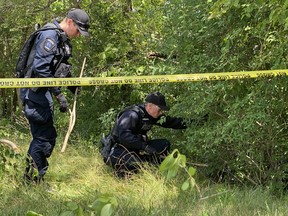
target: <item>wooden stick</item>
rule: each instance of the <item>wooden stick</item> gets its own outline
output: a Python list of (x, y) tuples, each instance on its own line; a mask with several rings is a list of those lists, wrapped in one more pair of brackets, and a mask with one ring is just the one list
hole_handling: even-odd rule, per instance
[[(76, 107), (77, 91), (78, 93), (77, 89), (76, 89), (74, 97), (74, 100), (72, 112), (71, 111), (69, 108), (70, 116), (70, 121), (67, 133), (66, 134), (63, 145), (61, 151), (62, 154), (65, 150), (67, 146), (68, 140), (71, 133), (75, 124), (76, 118)], [(79, 78), (81, 78), (83, 74), (84, 69), (86, 61), (86, 57), (85, 57), (83, 62), (81, 72)]]
[(20, 151), (16, 144), (9, 140), (5, 139), (0, 139), (0, 143), (2, 143), (6, 145), (7, 146), (11, 147), (12, 148), (15, 153), (16, 151), (16, 153)]

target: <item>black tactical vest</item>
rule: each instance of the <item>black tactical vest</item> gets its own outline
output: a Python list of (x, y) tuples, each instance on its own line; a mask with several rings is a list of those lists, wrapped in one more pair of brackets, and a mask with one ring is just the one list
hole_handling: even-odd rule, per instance
[(118, 120), (123, 113), (129, 110), (131, 110), (137, 113), (140, 120), (137, 126), (137, 130), (139, 134), (146, 135), (148, 131), (152, 128), (153, 125), (148, 117), (145, 117), (145, 113), (138, 105), (134, 105), (129, 107), (128, 107), (118, 113), (116, 120), (112, 129), (111, 134), (114, 140), (118, 138), (117, 128), (118, 126)]

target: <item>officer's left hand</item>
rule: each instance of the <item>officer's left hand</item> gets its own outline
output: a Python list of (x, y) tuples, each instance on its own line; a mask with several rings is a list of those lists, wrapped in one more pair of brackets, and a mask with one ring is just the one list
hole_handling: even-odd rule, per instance
[(56, 96), (57, 99), (60, 105), (60, 109), (59, 107), (60, 112), (67, 112), (68, 110), (68, 103), (65, 97), (61, 92), (60, 94)]

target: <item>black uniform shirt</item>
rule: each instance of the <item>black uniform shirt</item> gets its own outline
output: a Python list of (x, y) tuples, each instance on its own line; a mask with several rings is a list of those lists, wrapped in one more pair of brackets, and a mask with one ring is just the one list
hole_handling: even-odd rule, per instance
[(151, 129), (153, 125), (156, 125), (167, 128), (180, 129), (185, 129), (186, 127), (185, 123), (182, 118), (171, 117), (169, 116), (165, 116), (165, 121), (161, 123), (157, 121), (160, 121), (161, 116), (156, 119), (149, 115), (145, 109), (143, 104), (137, 106), (143, 111), (137, 112), (133, 109), (129, 109), (123, 112), (119, 117), (117, 121), (116, 136), (113, 137), (116, 142), (120, 143), (129, 149), (144, 149), (146, 145), (145, 139), (147, 132)]

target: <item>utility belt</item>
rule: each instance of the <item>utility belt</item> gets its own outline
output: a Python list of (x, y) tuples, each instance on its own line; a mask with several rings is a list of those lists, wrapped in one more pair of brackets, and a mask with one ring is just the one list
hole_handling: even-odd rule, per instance
[(34, 93), (38, 93), (41, 89), (41, 91), (46, 91), (50, 89), (47, 87), (32, 87), (34, 88), (30, 88)]

